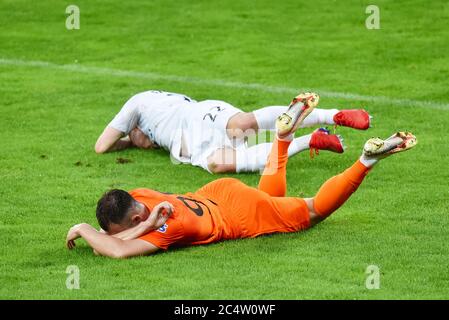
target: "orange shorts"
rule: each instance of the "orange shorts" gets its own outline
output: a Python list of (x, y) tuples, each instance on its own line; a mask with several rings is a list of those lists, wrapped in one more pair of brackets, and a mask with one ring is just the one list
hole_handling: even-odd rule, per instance
[(222, 236), (222, 240), (229, 239), (256, 237), (260, 235), (281, 232), (293, 232), (308, 228), (310, 223), (309, 212), (306, 202), (302, 198), (288, 197), (273, 197), (265, 192), (249, 186), (234, 178), (223, 178), (214, 181), (204, 186), (195, 192), (213, 201), (218, 205), (224, 224), (224, 231)]

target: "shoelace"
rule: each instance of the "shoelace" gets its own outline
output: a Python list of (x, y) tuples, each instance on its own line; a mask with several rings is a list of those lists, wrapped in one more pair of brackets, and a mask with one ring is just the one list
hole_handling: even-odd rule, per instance
[(317, 148), (310, 148), (309, 151), (310, 159), (312, 159), (316, 156), (314, 155), (319, 155), (319, 149)]
[[(316, 148), (311, 147), (309, 150), (309, 154), (311, 159), (312, 159), (316, 156), (314, 155), (319, 155), (319, 150), (320, 149)], [(328, 136), (330, 132), (331, 131), (326, 128), (319, 128), (318, 131), (325, 132), (326, 132)]]

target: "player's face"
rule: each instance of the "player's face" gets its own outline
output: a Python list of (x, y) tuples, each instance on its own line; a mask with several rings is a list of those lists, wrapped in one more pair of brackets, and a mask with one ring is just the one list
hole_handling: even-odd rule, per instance
[(155, 148), (156, 144), (148, 138), (148, 136), (143, 133), (140, 129), (136, 127), (129, 133), (129, 137), (131, 141), (135, 146), (139, 148), (148, 149)]

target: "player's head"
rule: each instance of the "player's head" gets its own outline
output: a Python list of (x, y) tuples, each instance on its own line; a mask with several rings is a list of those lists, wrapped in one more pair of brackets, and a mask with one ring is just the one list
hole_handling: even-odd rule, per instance
[(123, 190), (117, 189), (112, 189), (104, 194), (98, 201), (96, 211), (96, 216), (101, 228), (110, 234), (114, 234), (130, 228), (147, 219), (149, 215), (147, 208), (144, 205), (133, 199), (129, 193)]

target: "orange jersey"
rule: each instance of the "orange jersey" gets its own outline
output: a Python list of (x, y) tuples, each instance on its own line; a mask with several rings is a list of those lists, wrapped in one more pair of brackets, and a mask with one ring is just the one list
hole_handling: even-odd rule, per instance
[(167, 249), (171, 246), (181, 246), (212, 243), (222, 240), (252, 237), (277, 232), (293, 232), (309, 227), (309, 215), (307, 207), (303, 199), (286, 197), (272, 197), (263, 191), (247, 186), (237, 179), (223, 178), (207, 184), (195, 192), (182, 195), (168, 194), (146, 189), (137, 189), (130, 192), (131, 196), (136, 200), (142, 203), (151, 211), (154, 206), (164, 201), (170, 202), (175, 208), (174, 212), (163, 227), (152, 231), (140, 238), (162, 249)]
[(182, 195), (168, 194), (155, 191), (148, 189), (137, 189), (130, 192), (130, 194), (133, 198), (146, 206), (150, 212), (157, 204), (166, 201), (170, 202), (174, 207), (174, 212), (165, 225), (157, 230), (152, 231), (139, 238), (149, 242), (162, 249), (166, 249), (170, 246), (175, 244), (180, 246), (185, 245), (202, 244), (216, 241), (221, 238), (222, 224), (221, 216), (218, 208), (216, 204), (206, 198), (196, 194), (189, 193)]

